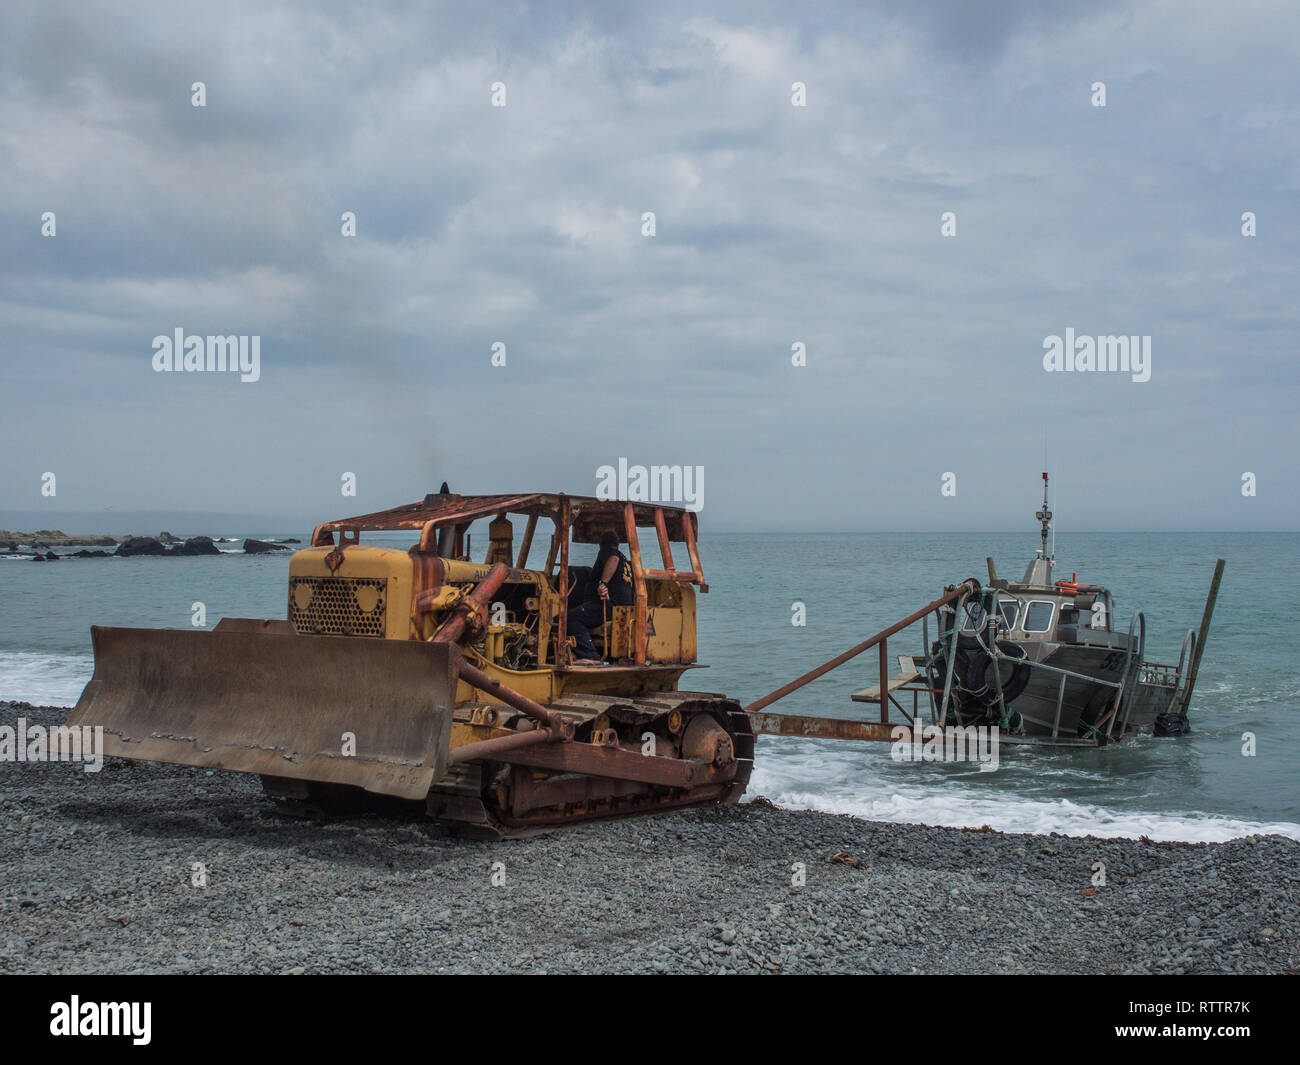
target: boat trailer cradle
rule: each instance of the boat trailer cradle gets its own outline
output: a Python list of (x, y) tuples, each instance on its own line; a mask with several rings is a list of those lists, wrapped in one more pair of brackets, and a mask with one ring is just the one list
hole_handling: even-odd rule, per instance
[[(983, 593), (979, 581), (971, 577), (901, 620), (743, 708), (755, 734), (879, 742), (911, 742), (918, 727), (941, 737), (951, 727), (943, 722), (938, 708), (947, 706), (954, 679), (953, 637), (959, 632), (976, 637), (983, 652), (998, 664), (1010, 658), (998, 647), (995, 612), (989, 611), (986, 631), (960, 629), (955, 622), (938, 638), (940, 649), (921, 656), (899, 655), (899, 673), (890, 674), (889, 638), (921, 621), (924, 645), (929, 648), (928, 617), (946, 609), (959, 618), (966, 601)], [(618, 777), (677, 787), (697, 786), (726, 771), (728, 766), (700, 758), (689, 762), (631, 754), (604, 744), (604, 737), (593, 737), (594, 743), (575, 742), (571, 721), (512, 690), (462, 658), (458, 675), (534, 720), (534, 731), (495, 730), (492, 738), (456, 749), (450, 758), (455, 762), (509, 755), (507, 761), (539, 768)], [(1112, 682), (1021, 657), (1011, 661), (1059, 675), (1056, 715), (1058, 726), (1066, 680), (1073, 677), (1117, 690), (1108, 714), (1083, 737), (1062, 735), (1057, 727), (1050, 736), (1022, 736), (1006, 728), (1000, 729), (999, 743), (1028, 746), (1095, 747), (1122, 737), (1135, 704), (1155, 705), (1161, 712), (1187, 714), (1224, 567), (1222, 558), (1217, 562), (1199, 630), (1188, 630), (1177, 665), (1144, 661), (1145, 619), (1139, 611), (1130, 622), (1126, 655), (1119, 681)], [(766, 712), (769, 706), (873, 648), (878, 652), (879, 684), (852, 694), (854, 701), (879, 705), (878, 721)], [(479, 606), (505, 576), (505, 566), (496, 566), (472, 596)], [(994, 669), (1001, 721), (1007, 721), (1008, 708), (1001, 692), (1000, 669)], [(923, 682), (937, 664), (945, 676), (942, 689)], [(901, 691), (912, 694), (910, 713), (895, 695)], [(900, 717), (891, 721), (891, 706)], [(929, 722), (922, 720), (928, 705)]]

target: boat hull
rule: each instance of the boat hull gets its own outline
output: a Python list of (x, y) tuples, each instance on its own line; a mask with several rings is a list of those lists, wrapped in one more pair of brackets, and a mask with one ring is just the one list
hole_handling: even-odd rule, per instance
[[(1125, 664), (1125, 654), (1114, 649), (1027, 641), (1020, 645), (1033, 661), (1082, 676), (1064, 676), (1048, 669), (1034, 668), (1025, 691), (1015, 699), (1013, 708), (1020, 716), (1024, 733), (1031, 736), (1062, 737), (1093, 736), (1099, 728), (1103, 733), (1109, 723), (1107, 719), (1116, 691), (1112, 685), (1118, 683)], [(1112, 734), (1118, 734), (1118, 724)]]

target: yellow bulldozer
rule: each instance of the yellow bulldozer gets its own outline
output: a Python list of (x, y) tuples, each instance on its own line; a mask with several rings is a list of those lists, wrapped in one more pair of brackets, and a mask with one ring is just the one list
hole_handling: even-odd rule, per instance
[[(554, 494), (460, 496), (445, 487), (416, 503), (320, 525), (291, 559), (285, 620), (224, 618), (212, 632), (92, 627), (95, 671), (70, 717), (70, 725), (103, 726), (106, 755), (260, 774), (266, 794), (293, 812), (355, 805), (368, 794), (414, 803), (459, 834), (497, 839), (591, 819), (739, 800), (750, 776), (754, 750), (753, 726), (737, 702), (722, 695), (678, 690), (682, 675), (696, 666), (696, 593), (706, 591), (697, 544), (697, 515), (671, 506)], [(602, 664), (575, 660), (566, 615), (590, 575), (570, 562), (570, 543), (595, 544), (611, 532), (626, 546), (634, 594), (629, 606), (612, 606), (592, 634)], [(361, 542), (362, 533), (401, 531), (419, 536), (410, 550)], [(489, 544), (482, 562), (470, 560), (470, 525), (489, 520)], [(544, 564), (529, 567), (540, 520), (551, 528)], [(661, 568), (646, 568), (639, 538), (653, 529)], [(516, 555), (514, 522), (525, 523)], [(688, 565), (676, 569), (673, 547)]]

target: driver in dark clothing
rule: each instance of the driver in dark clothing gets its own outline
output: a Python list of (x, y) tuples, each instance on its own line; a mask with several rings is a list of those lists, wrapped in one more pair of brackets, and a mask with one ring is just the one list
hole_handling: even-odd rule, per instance
[(568, 611), (565, 630), (575, 637), (576, 647), (574, 661), (590, 664), (603, 662), (591, 638), (590, 629), (601, 624), (605, 619), (609, 607), (617, 605), (626, 606), (634, 604), (634, 593), (630, 563), (618, 550), (619, 538), (614, 532), (607, 532), (601, 537), (599, 553), (591, 572), (591, 579), (584, 602)]

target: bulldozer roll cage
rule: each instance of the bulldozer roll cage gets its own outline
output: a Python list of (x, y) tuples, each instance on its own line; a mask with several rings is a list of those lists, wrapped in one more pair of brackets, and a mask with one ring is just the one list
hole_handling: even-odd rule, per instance
[[(359, 543), (361, 532), (419, 531), (419, 540), (410, 553), (430, 559), (467, 557), (469, 527), (477, 521), (506, 518), (513, 515), (527, 519), (517, 556), (494, 559), (490, 549), (487, 562), (503, 561), (515, 571), (527, 571), (539, 519), (549, 519), (554, 527), (542, 572), (563, 595), (570, 587), (570, 543), (598, 544), (605, 533), (612, 532), (627, 549), (633, 579), (632, 662), (641, 667), (648, 663), (650, 596), (647, 581), (672, 581), (692, 585), (707, 594), (697, 543), (698, 517), (688, 509), (659, 504), (547, 493), (465, 496), (445, 491), (430, 494), (418, 502), (318, 525), (312, 533), (311, 546), (344, 548)], [(565, 610), (557, 614), (555, 665), (562, 668), (571, 664)], [(653, 529), (664, 567), (646, 568), (641, 548), (639, 529)], [(676, 569), (672, 544), (683, 544), (690, 569)]]

